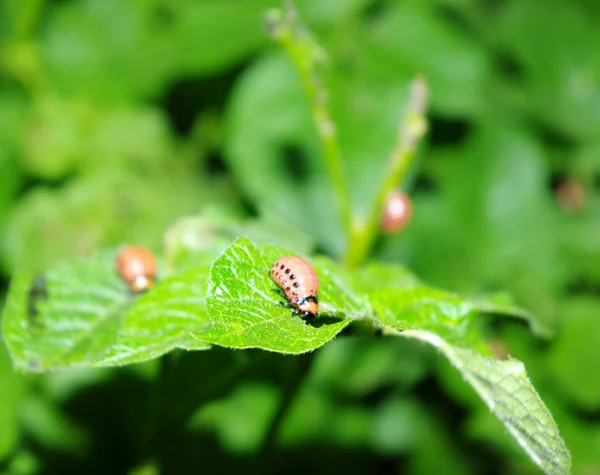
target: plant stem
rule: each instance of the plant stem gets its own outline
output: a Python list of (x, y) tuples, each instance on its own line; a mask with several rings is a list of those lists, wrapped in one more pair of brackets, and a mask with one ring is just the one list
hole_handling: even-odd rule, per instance
[(412, 82), (409, 100), (401, 122), (399, 126), (397, 140), (389, 159), (386, 175), (381, 185), (372, 209), (365, 222), (355, 221), (351, 240), (345, 260), (347, 267), (355, 267), (363, 262), (370, 250), (379, 229), (381, 215), (389, 195), (397, 185), (403, 181), (413, 161), (418, 143), (428, 129), (425, 114), (428, 102), (428, 87), (423, 77), (419, 76)]
[(326, 56), (323, 50), (314, 39), (306, 27), (299, 22), (296, 11), (292, 2), (287, 1), (284, 10), (273, 10), (268, 12), (266, 16), (267, 27), (273, 38), (277, 40), (287, 53), (298, 71), (305, 91), (310, 101), (317, 134), (321, 143), (333, 189), (343, 225), (347, 236), (351, 239), (352, 229), (350, 199), (337, 132), (336, 126), (331, 117), (328, 105), (328, 93), (317, 70), (317, 66)]

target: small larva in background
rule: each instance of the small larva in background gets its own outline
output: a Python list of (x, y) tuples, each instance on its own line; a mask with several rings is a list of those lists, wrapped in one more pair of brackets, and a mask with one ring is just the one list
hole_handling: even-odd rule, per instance
[(586, 191), (581, 181), (574, 178), (568, 178), (559, 183), (555, 190), (555, 195), (559, 205), (565, 213), (571, 214), (579, 212), (585, 208), (586, 202)]
[(317, 295), (319, 284), (317, 275), (313, 267), (307, 261), (295, 256), (287, 256), (279, 259), (274, 263), (271, 269), (270, 274), (273, 280), (280, 286), (288, 300), (290, 305), (296, 308), (296, 312), (302, 319), (312, 319), (318, 312), (318, 302)]
[(154, 285), (157, 265), (155, 255), (149, 250), (140, 246), (126, 246), (120, 250), (116, 260), (116, 268), (118, 273), (127, 284), (132, 292), (137, 293), (147, 290)]
[(404, 229), (410, 221), (412, 216), (412, 203), (408, 195), (400, 190), (396, 190), (391, 193), (388, 198), (383, 211), (381, 222), (381, 227), (384, 233), (389, 234), (394, 234)]

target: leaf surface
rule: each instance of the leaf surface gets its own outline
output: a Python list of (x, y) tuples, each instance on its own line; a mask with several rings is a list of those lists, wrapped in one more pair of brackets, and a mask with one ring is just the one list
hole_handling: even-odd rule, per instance
[(204, 299), (207, 270), (194, 270), (164, 281), (143, 295), (133, 295), (114, 269), (115, 252), (98, 253), (87, 260), (63, 265), (36, 279), (26, 273), (17, 274), (12, 281), (3, 319), (3, 333), (16, 367), (23, 370), (42, 371), (70, 366), (103, 366), (139, 362), (154, 358), (174, 348), (199, 349), (208, 347), (189, 337), (189, 333), (206, 325)]
[(368, 309), (356, 301), (354, 297), (338, 285), (330, 272), (319, 266), (315, 266), (320, 282), (318, 297), (320, 302), (319, 316), (310, 325), (293, 314), (293, 310), (281, 305), (285, 300), (277, 294), (277, 285), (270, 277), (269, 270), (277, 258), (294, 253), (269, 246), (257, 248), (247, 238), (241, 238), (225, 251), (212, 267), (207, 302), (208, 310), (213, 326), (205, 332), (193, 334), (198, 338), (206, 342), (234, 348), (258, 348), (288, 354), (298, 354), (316, 349), (334, 337), (355, 318), (360, 318)]
[(523, 363), (513, 359), (505, 361), (484, 357), (470, 349), (453, 346), (432, 332), (419, 330), (408, 330), (397, 334), (409, 338), (414, 338), (425, 342), (435, 347), (445, 355), (453, 366), (457, 368), (467, 381), (535, 463), (547, 474), (568, 474), (571, 467), (571, 456), (559, 434), (557, 425), (528, 378)]

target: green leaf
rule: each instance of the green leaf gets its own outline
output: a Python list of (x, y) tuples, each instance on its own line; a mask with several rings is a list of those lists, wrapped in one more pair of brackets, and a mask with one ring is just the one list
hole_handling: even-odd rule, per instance
[(384, 325), (391, 326), (397, 330), (418, 329), (431, 331), (456, 344), (462, 344), (473, 343), (475, 338), (472, 333), (471, 322), (474, 315), (474, 307), (471, 302), (453, 294), (422, 285), (414, 285), (409, 287), (386, 288), (374, 291), (370, 295), (370, 300), (377, 315), (377, 320)]
[[(588, 106), (598, 100), (598, 92), (589, 78), (596, 77), (599, 71), (598, 63), (592, 60), (596, 54), (597, 31), (596, 26), (597, 18), (582, 4), (555, 1), (550, 3), (540, 12), (534, 2), (516, 2), (506, 7), (492, 31), (498, 46), (520, 65), (527, 80), (520, 84), (514, 95), (527, 115), (535, 115), (537, 119), (566, 134), (571, 134), (574, 139), (583, 141), (587, 138), (595, 138), (600, 119), (597, 108)], [(484, 28), (490, 28), (487, 21)], [(576, 88), (572, 86), (574, 82), (578, 84)]]
[(567, 318), (562, 321), (561, 330), (553, 344), (549, 349), (545, 363), (550, 381), (560, 388), (561, 394), (567, 397), (570, 403), (591, 413), (600, 410), (600, 381), (595, 377), (589, 377), (596, 372), (597, 362), (600, 357), (600, 348), (597, 337), (600, 333), (600, 321), (597, 317), (600, 313), (600, 305), (596, 296), (578, 297), (569, 299), (562, 302), (562, 311)]
[[(264, 10), (277, 4), (278, 0), (247, 0), (243, 2), (211, 1), (200, 2), (184, 0), (170, 4), (168, 8), (173, 18), (169, 31), (172, 60), (179, 75), (213, 74), (240, 61), (268, 40), (261, 21), (261, 15)], [(191, 48), (190, 45), (199, 45)]]
[(225, 144), (227, 148), (225, 156), (235, 177), (244, 191), (260, 209), (261, 213), (275, 216), (312, 235), (329, 249), (335, 248), (341, 254), (343, 238), (334, 207), (322, 205), (334, 201), (318, 151), (318, 145), (299, 77), (288, 59), (282, 53), (261, 59), (245, 72), (232, 97), (228, 111), (227, 123), (229, 139)]
[(256, 348), (288, 354), (298, 354), (316, 349), (332, 339), (355, 318), (361, 318), (367, 314), (368, 307), (360, 303), (345, 289), (339, 285), (334, 274), (321, 265), (314, 265), (320, 280), (319, 295), (320, 308), (318, 316), (313, 324), (308, 324), (294, 315), (292, 309), (280, 305), (283, 299), (274, 291), (279, 288), (270, 276), (269, 271), (273, 263), (282, 256), (293, 254), (292, 252), (269, 246), (255, 247), (247, 238), (241, 238), (231, 245), (212, 266), (207, 301), (207, 308), (213, 326), (207, 331), (193, 335), (200, 340), (231, 348)]
[(116, 341), (106, 353), (93, 364), (97, 366), (111, 366), (145, 361), (156, 358), (176, 348), (191, 350), (203, 350), (210, 346), (190, 337), (190, 331), (200, 329), (208, 324), (206, 315), (205, 298), (206, 284), (208, 277), (208, 269), (192, 269), (173, 278), (165, 280), (134, 303), (118, 333)]
[(66, 100), (51, 94), (41, 95), (33, 102), (28, 121), (27, 134), (23, 143), (23, 163), (28, 173), (36, 177), (53, 180), (62, 178), (67, 174), (78, 170), (83, 162), (90, 159), (90, 151), (87, 147), (91, 136), (93, 121), (93, 109), (86, 101), (78, 100)]
[(12, 368), (10, 363), (10, 359), (3, 342), (0, 341), (0, 461), (13, 449), (19, 435), (18, 407), (24, 393), (25, 381), (22, 375), (17, 374)]
[(491, 358), (486, 358), (469, 349), (453, 346), (434, 333), (420, 330), (408, 330), (395, 334), (410, 338), (414, 338), (432, 345), (442, 352), (461, 373), (465, 379), (475, 390), (535, 463), (547, 474), (568, 474), (571, 467), (571, 456), (559, 434), (558, 429), (550, 413), (529, 381), (523, 364), (516, 360), (501, 361)]
[[(263, 213), (276, 216), (313, 237), (330, 255), (339, 256), (344, 250), (345, 240), (336, 206), (322, 204), (336, 202), (332, 193), (330, 178), (324, 165), (321, 148), (300, 79), (290, 60), (281, 53), (263, 57), (244, 73), (232, 97), (226, 120), (229, 140), (224, 144), (227, 148), (226, 158), (239, 184)], [(331, 107), (344, 159), (344, 168), (348, 186), (352, 190), (351, 203), (354, 212), (364, 214), (375, 198), (375, 192), (386, 172), (387, 158), (397, 136), (397, 125), (406, 104), (408, 80), (383, 82), (356, 71), (356, 80), (347, 84), (347, 70), (333, 70), (329, 82), (331, 94)]]
[(531, 326), (531, 330), (538, 336), (548, 338), (553, 336), (554, 332), (549, 326), (535, 316), (532, 312), (517, 306), (513, 298), (509, 294), (502, 292), (478, 296), (473, 299), (473, 303), (477, 311), (484, 313), (497, 314), (521, 319), (525, 321)]
[(229, 396), (214, 403), (202, 407), (192, 418), (188, 427), (195, 429), (213, 429), (224, 446), (234, 453), (253, 453), (259, 449), (273, 417), (276, 411), (280, 396), (275, 387), (266, 384), (242, 382), (236, 386)]
[[(54, 88), (73, 94), (87, 95), (104, 102), (117, 101), (147, 97), (160, 91), (164, 84), (172, 63), (165, 22), (157, 21), (157, 11), (147, 5), (113, 0), (87, 0), (80, 2), (54, 5), (42, 31), (40, 41), (40, 57), (44, 70)], [(122, 35), (115, 34), (115, 30), (127, 33)]]
[(426, 5), (427, 2), (404, 2), (391, 5), (384, 15), (379, 16), (373, 22), (365, 24), (365, 29), (359, 33), (362, 40), (357, 47), (367, 59), (371, 68), (381, 70), (390, 78), (421, 72), (427, 79), (432, 89), (432, 109), (446, 114), (473, 115), (480, 111), (485, 102), (485, 86), (490, 74), (490, 65), (480, 45), (469, 40), (461, 30), (452, 28), (452, 23), (442, 21), (436, 9)]
[(354, 283), (361, 291), (370, 292), (377, 290), (384, 287), (410, 287), (419, 284), (419, 279), (407, 269), (397, 264), (388, 263), (370, 262), (366, 266), (359, 269), (353, 274), (353, 279)]
[[(204, 202), (211, 196), (218, 193), (225, 205), (229, 202), (229, 194), (217, 183), (202, 183), (184, 169), (170, 170), (143, 168), (148, 174), (141, 175), (134, 172), (110, 168), (99, 174), (94, 173), (76, 178), (63, 187), (55, 189), (34, 188), (19, 201), (8, 222), (5, 240), (6, 258), (11, 269), (39, 271), (53, 267), (60, 261), (88, 255), (98, 248), (116, 246), (123, 242), (131, 242), (157, 249), (162, 243), (164, 229), (177, 217), (198, 211), (199, 204)], [(44, 236), (44, 246), (39, 246), (40, 236)]]
[(139, 297), (132, 295), (114, 269), (115, 251), (96, 254), (87, 260), (64, 265), (35, 280), (27, 273), (17, 274), (13, 279), (3, 319), (4, 336), (16, 367), (23, 370), (42, 371), (70, 366), (105, 366), (144, 361), (161, 355), (174, 348), (201, 349), (208, 347), (189, 337), (190, 330), (200, 330), (205, 323), (204, 291), (207, 275), (207, 270), (193, 270), (159, 284), (146, 294)]
[[(413, 344), (399, 345), (394, 339), (386, 338), (339, 338), (320, 349), (311, 368), (310, 383), (328, 391), (333, 391), (337, 394), (342, 394), (346, 397), (364, 397), (382, 387), (390, 385), (405, 387), (409, 387), (426, 377), (428, 369), (427, 359), (425, 355), (426, 349), (417, 342)], [(398, 365), (398, 361), (403, 361), (402, 365)]]
[(87, 434), (70, 419), (65, 412), (61, 411), (59, 407), (39, 394), (29, 393), (22, 400), (19, 408), (21, 423), (26, 433), (38, 444), (50, 450), (58, 450), (73, 453), (81, 453), (87, 442)]
[(240, 235), (246, 236), (259, 244), (268, 244), (277, 246), (284, 245), (290, 246), (306, 254), (313, 248), (313, 243), (304, 233), (277, 220), (266, 217), (252, 220), (242, 219), (219, 207), (206, 207), (200, 215), (181, 219), (172, 225), (167, 231), (165, 240), (166, 252), (169, 263), (173, 270), (182, 270), (195, 267), (204, 267), (209, 268), (212, 264), (229, 246)]
[[(3, 319), (4, 335), (16, 366), (21, 369), (41, 371), (56, 367), (83, 364), (99, 356), (113, 342), (130, 301), (127, 296), (125, 287), (111, 267), (111, 272), (100, 272), (107, 267), (97, 260), (87, 265), (78, 264), (62, 267), (48, 273), (45, 279), (36, 281), (28, 274), (18, 274), (13, 278)], [(32, 290), (42, 286), (43, 290)]]

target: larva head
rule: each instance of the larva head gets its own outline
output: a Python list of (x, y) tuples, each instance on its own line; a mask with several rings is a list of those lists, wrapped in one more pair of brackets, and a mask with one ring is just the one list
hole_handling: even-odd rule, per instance
[(146, 248), (139, 246), (127, 246), (120, 251), (116, 261), (116, 268), (118, 272), (123, 279), (129, 286), (132, 292), (140, 292), (148, 289), (153, 286), (155, 282), (156, 267), (156, 260), (154, 254)]
[(141, 275), (134, 279), (134, 281), (130, 282), (129, 285), (132, 292), (136, 293), (145, 291), (154, 286), (155, 282), (154, 277)]
[(298, 308), (299, 313), (302, 318), (308, 320), (314, 318), (318, 312), (318, 301), (316, 295), (314, 296), (310, 296), (306, 297), (300, 301), (297, 308)]

